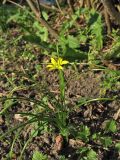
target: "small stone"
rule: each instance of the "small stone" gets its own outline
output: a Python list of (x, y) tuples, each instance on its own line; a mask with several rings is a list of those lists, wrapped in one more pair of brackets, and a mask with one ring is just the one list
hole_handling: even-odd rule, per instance
[(22, 122), (24, 121), (24, 117), (23, 117), (19, 114), (15, 114), (14, 117), (15, 120)]

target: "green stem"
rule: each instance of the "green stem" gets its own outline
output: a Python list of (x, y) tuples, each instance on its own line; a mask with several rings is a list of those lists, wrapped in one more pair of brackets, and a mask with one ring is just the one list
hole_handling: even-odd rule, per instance
[(15, 135), (15, 137), (12, 143), (9, 154), (9, 158), (12, 159), (13, 152), (13, 148), (18, 137), (20, 133), (20, 131), (23, 129), (18, 129), (18, 130)]
[[(16, 101), (18, 100), (22, 100), (32, 102), (35, 104), (39, 105), (44, 108), (48, 108), (49, 109), (47, 105), (46, 105), (41, 101), (33, 99), (21, 97), (16, 97), (2, 98), (0, 96), (0, 101), (12, 100), (16, 100), (14, 103), (18, 103)], [(9, 105), (0, 111), (0, 115), (4, 114), (11, 106), (12, 105)], [(13, 103), (11, 104), (13, 105)]]
[(25, 144), (22, 150), (20, 155), (19, 160), (22, 160), (22, 157), (25, 150), (28, 145), (32, 140), (34, 136), (38, 130), (38, 127), (29, 138)]
[(87, 100), (77, 105), (77, 107), (79, 107), (86, 104), (93, 102), (100, 101), (112, 101), (116, 99), (116, 97), (112, 98), (98, 98)]
[(0, 140), (1, 140), (11, 133), (12, 132), (13, 132), (20, 128), (24, 127), (28, 124), (30, 124), (37, 121), (37, 118), (36, 117), (32, 118), (31, 120), (29, 120), (26, 122), (18, 125), (13, 128), (12, 128), (8, 131), (6, 132), (2, 135), (0, 135)]
[(65, 99), (65, 87), (64, 74), (62, 70), (59, 70), (59, 80), (60, 92), (61, 100), (64, 105)]

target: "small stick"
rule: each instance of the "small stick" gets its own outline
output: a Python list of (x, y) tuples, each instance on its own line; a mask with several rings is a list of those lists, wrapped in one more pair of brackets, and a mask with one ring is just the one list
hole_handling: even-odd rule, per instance
[(21, 5), (17, 3), (12, 1), (13, 0), (4, 0), (3, 3), (4, 5), (7, 1), (19, 7), (20, 8), (24, 9), (25, 8)]
[(67, 2), (72, 13), (73, 14), (74, 14), (73, 7), (72, 9), (71, 1), (69, 0), (67, 0)]
[(58, 1), (59, 0), (55, 0), (58, 8), (63, 15), (63, 12)]
[(113, 117), (114, 117), (115, 120), (117, 120), (120, 115), (120, 107), (116, 113), (115, 113)]
[(37, 19), (42, 25), (46, 27), (52, 36), (57, 39), (59, 38), (59, 36), (56, 31), (54, 31), (48, 23), (42, 18), (41, 17), (40, 13), (38, 12), (34, 5), (31, 1), (32, 0), (26, 0), (26, 1), (31, 9), (35, 15)]

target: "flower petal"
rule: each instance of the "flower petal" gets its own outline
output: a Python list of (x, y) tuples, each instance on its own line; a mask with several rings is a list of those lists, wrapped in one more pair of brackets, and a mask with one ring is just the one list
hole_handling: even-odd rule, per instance
[(59, 65), (57, 68), (59, 69), (57, 70), (63, 70), (63, 67)]
[(63, 58), (62, 60), (62, 58), (58, 58), (58, 62), (57, 60), (58, 66), (61, 65), (62, 65)]
[(55, 67), (51, 64), (50, 64), (46, 66), (48, 68)]
[(57, 68), (51, 67), (50, 69), (49, 67), (49, 71), (54, 70)]
[(63, 60), (61, 64), (61, 65), (68, 64), (70, 62), (66, 60)]
[(55, 59), (53, 58), (51, 58), (51, 62), (55, 67), (57, 64), (57, 63)]

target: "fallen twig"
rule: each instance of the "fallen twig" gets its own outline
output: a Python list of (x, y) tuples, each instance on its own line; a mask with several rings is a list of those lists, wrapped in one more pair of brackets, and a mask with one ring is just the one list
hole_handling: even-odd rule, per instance
[(55, 38), (58, 39), (59, 37), (59, 36), (56, 31), (54, 31), (48, 23), (42, 18), (40, 12), (39, 14), (39, 10), (38, 12), (31, 0), (26, 0), (26, 1), (31, 9), (35, 15), (37, 20), (44, 26), (48, 29), (49, 33)]

